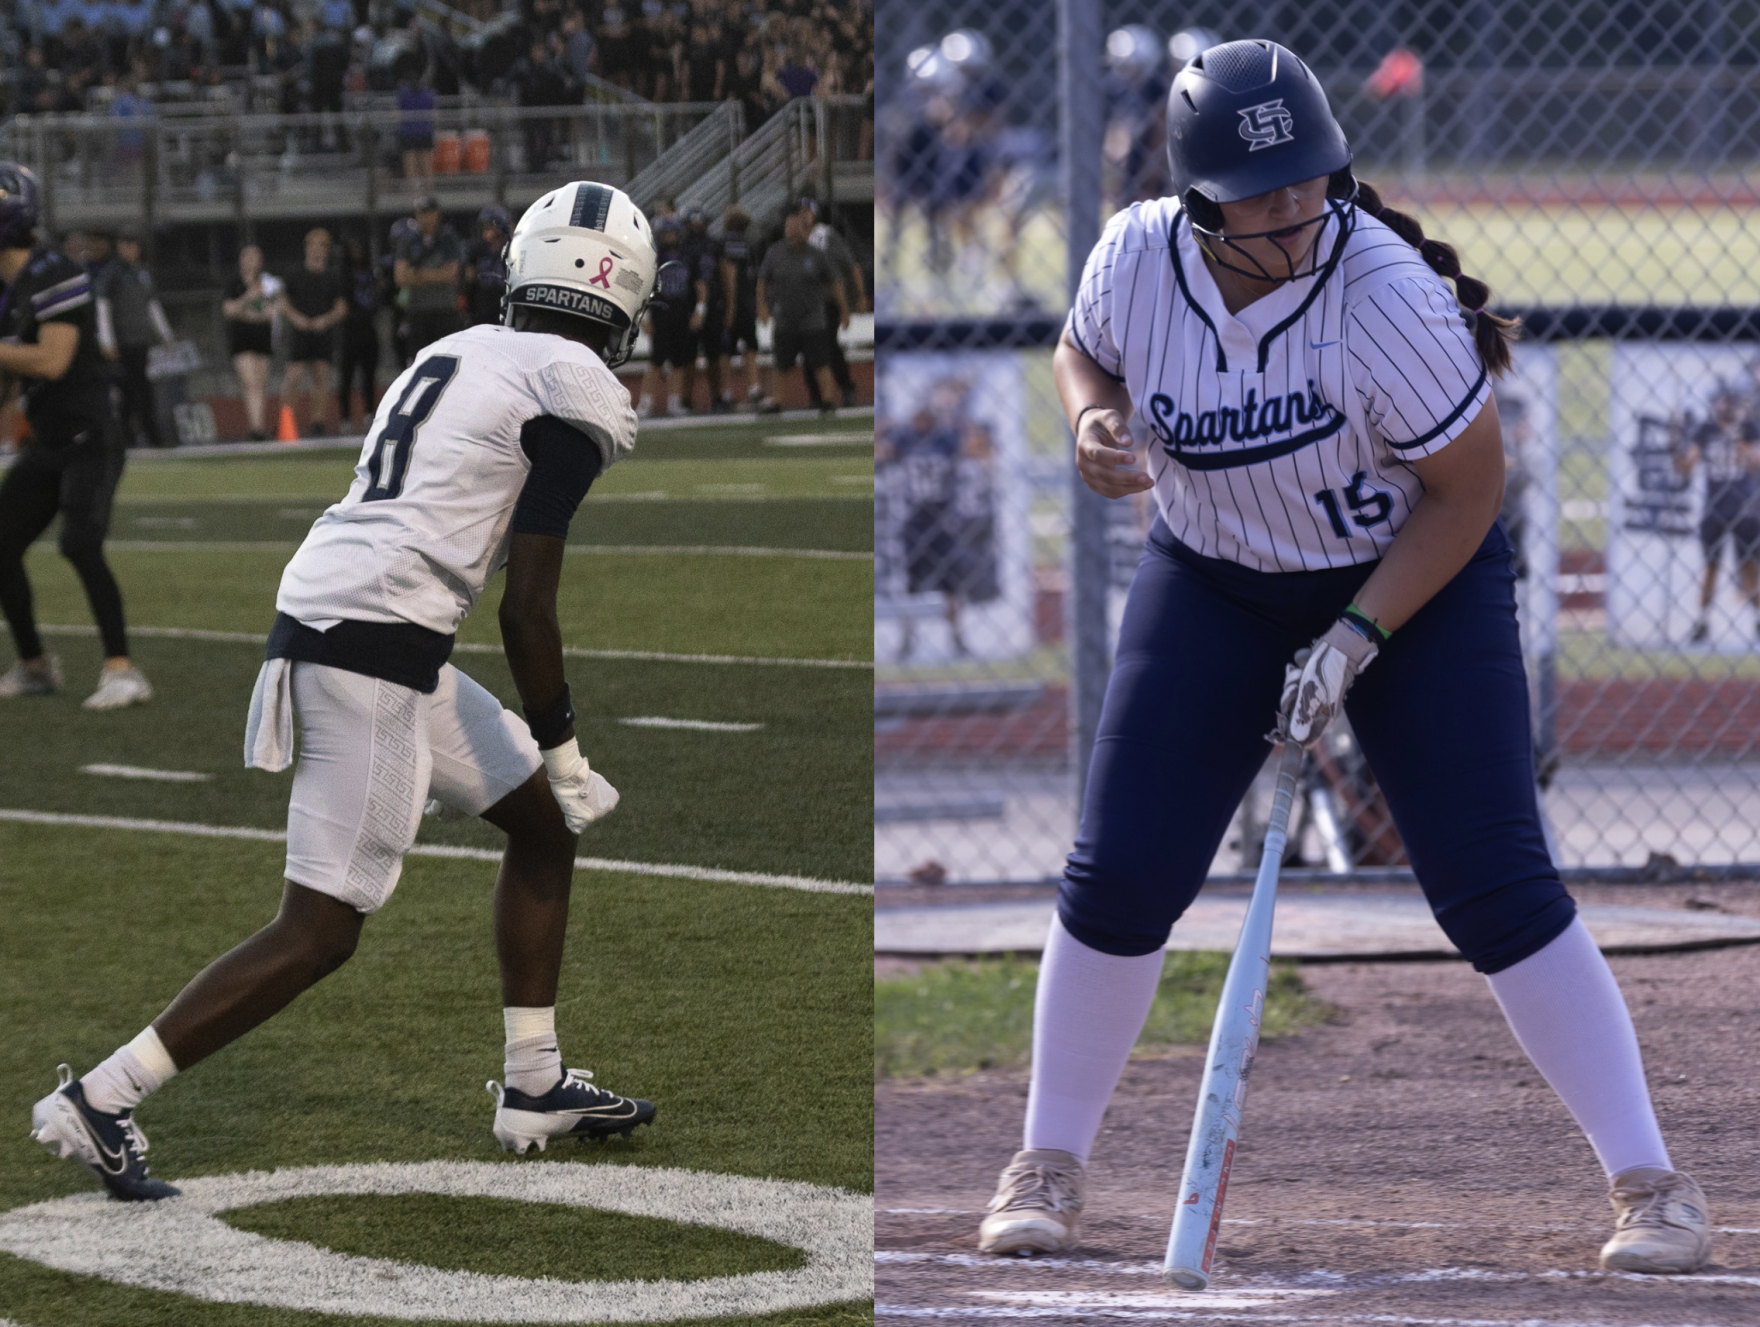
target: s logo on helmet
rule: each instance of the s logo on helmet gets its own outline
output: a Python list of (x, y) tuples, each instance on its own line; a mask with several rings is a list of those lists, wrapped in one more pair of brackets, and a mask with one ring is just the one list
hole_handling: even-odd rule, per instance
[(1249, 152), (1293, 141), (1293, 118), (1280, 98), (1238, 111), (1242, 121), (1238, 129), (1239, 135), (1249, 143)]

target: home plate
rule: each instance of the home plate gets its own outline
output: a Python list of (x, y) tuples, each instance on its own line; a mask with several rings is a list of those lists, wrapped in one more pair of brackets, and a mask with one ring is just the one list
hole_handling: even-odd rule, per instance
[[(1302, 892), (1278, 898), (1271, 954), (1278, 958), (1316, 960), (1459, 957), (1433, 918), (1427, 902), (1420, 895)], [(1046, 900), (876, 908), (875, 952), (890, 955), (954, 955), (1041, 952), (1055, 905)], [(1579, 913), (1603, 952), (1637, 953), (1760, 943), (1760, 919), (1622, 905), (1579, 905)], [(1245, 894), (1198, 898), (1174, 926), (1168, 949), (1233, 951), (1248, 901)]]

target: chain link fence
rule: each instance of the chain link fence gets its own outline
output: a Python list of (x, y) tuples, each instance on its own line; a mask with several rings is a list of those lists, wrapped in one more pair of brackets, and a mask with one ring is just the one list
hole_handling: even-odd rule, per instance
[[(1519, 596), (1544, 805), (1560, 867), (1610, 876), (1730, 875), (1760, 858), (1760, 0), (1534, 6), (1506, 0), (1360, 4), (1212, 3), (1081, 6), (1070, 0), (884, 2), (879, 16), (877, 556), (876, 579), (876, 875), (881, 882), (1026, 881), (1055, 877), (1068, 849), (1112, 632), (1151, 512), (1145, 499), (1105, 504), (1077, 487), (1049, 366), (1072, 280), (1107, 214), (1163, 189), (1162, 100), (1177, 63), (1214, 41), (1269, 36), (1300, 52), (1324, 82), (1364, 179), (1461, 251), (1464, 269), (1492, 285), (1494, 308), (1523, 315), (1528, 335), (1498, 393), (1510, 473), (1503, 516), (1520, 552)], [(1368, 771), (1342, 725), (1311, 764), (1294, 852), (1322, 872), (1400, 870), (1406, 858)], [(1225, 875), (1256, 865), (1255, 805), (1249, 798), (1212, 867)]]

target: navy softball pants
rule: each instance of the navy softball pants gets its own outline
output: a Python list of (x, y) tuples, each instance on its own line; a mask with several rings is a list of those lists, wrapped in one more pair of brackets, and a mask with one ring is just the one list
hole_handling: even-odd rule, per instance
[[(1061, 884), (1058, 909), (1066, 930), (1090, 948), (1125, 957), (1155, 952), (1196, 895), (1234, 812), (1266, 759), (1285, 665), (1329, 626), (1371, 573), (1374, 564), (1313, 572), (1269, 574), (1198, 555), (1175, 540), (1157, 519), (1132, 584), (1094, 750), (1078, 836)], [(1497, 973), (1540, 950), (1568, 926), (1576, 913), (1547, 852), (1536, 797), (1527, 690), (1516, 621), (1511, 545), (1497, 524), (1467, 566), (1391, 638), (1347, 694), (1345, 709), (1442, 930), (1480, 972)]]

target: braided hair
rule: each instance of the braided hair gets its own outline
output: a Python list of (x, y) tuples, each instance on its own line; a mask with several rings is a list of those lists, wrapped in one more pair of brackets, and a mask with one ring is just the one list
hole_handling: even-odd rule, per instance
[(1497, 316), (1487, 309), (1491, 289), (1482, 281), (1463, 274), (1457, 252), (1450, 244), (1426, 237), (1418, 219), (1387, 206), (1372, 185), (1358, 181), (1356, 205), (1415, 248), (1436, 274), (1455, 283), (1458, 303), (1471, 320), (1475, 344), (1484, 363), (1493, 375), (1502, 376), (1511, 366), (1510, 344), (1520, 336), (1520, 320)]

